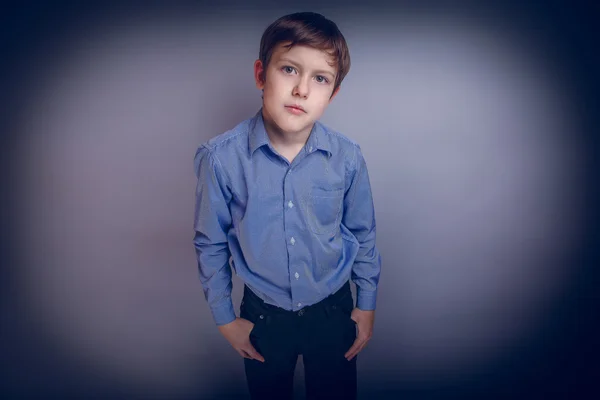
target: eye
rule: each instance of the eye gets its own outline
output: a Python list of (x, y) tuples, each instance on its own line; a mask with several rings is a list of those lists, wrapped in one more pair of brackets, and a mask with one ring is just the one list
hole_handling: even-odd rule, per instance
[(329, 83), (329, 80), (323, 76), (319, 76), (321, 75), (315, 77), (315, 78), (318, 83)]
[(285, 66), (281, 68), (282, 71), (288, 74), (291, 74), (295, 72), (295, 68), (294, 68), (290, 66)]

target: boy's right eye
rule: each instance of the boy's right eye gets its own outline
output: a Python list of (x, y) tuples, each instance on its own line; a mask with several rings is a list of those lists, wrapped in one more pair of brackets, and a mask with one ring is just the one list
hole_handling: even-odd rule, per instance
[(282, 71), (289, 74), (293, 73), (295, 70), (296, 69), (290, 66), (284, 66), (283, 68), (282, 66)]

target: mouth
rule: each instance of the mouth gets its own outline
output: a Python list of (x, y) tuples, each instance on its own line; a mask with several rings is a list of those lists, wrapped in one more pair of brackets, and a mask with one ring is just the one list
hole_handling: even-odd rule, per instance
[(298, 105), (286, 105), (285, 107), (288, 109), (293, 110), (291, 111), (306, 113), (306, 112), (302, 106)]

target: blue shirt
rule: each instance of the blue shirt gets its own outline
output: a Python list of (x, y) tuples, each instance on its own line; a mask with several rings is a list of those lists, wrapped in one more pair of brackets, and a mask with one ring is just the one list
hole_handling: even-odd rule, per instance
[(232, 283), (232, 269), (251, 290), (266, 303), (294, 311), (318, 302), (336, 291), (351, 278), (357, 287), (357, 307), (363, 310), (375, 310), (381, 258), (376, 246), (376, 223), (370, 184), (366, 164), (358, 144), (318, 122), (314, 124), (305, 146), (291, 164), (272, 147), (265, 128), (261, 109), (254, 117), (242, 122), (233, 129), (215, 137), (199, 147), (194, 158), (197, 182), (194, 225), (195, 233), (194, 240), (201, 284), (216, 324), (221, 326), (236, 319), (231, 297)]

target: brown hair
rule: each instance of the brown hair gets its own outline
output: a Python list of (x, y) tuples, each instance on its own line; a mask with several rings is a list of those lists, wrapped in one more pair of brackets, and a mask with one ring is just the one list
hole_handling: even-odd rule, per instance
[(335, 23), (320, 14), (312, 12), (300, 12), (283, 16), (267, 27), (262, 36), (260, 44), (259, 58), (264, 67), (262, 79), (264, 80), (267, 67), (276, 46), (281, 43), (287, 43), (284, 47), (290, 48), (296, 45), (304, 45), (328, 52), (335, 60), (333, 65), (337, 70), (333, 92), (339, 87), (350, 68), (350, 55), (345, 39)]

